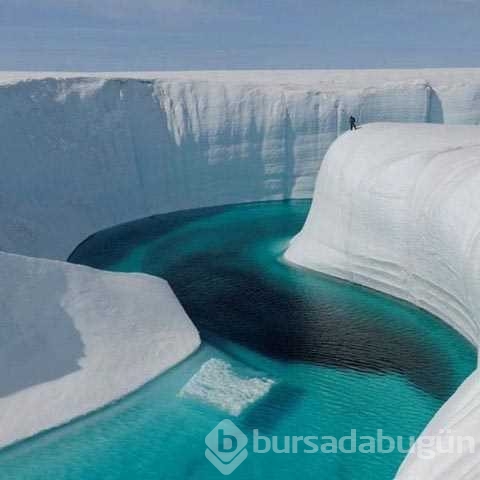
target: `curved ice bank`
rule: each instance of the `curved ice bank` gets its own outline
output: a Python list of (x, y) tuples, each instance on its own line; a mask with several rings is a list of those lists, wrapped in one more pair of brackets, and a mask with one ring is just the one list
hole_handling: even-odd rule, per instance
[(0, 253), (0, 314), (2, 318), (0, 325), (0, 448), (63, 423), (110, 403), (134, 390), (191, 354), (199, 345), (198, 333), (166, 282), (157, 278), (139, 274), (117, 274), (60, 262)]
[(363, 123), (381, 121), (456, 123), (480, 123), (480, 70), (435, 70), (377, 71), (307, 71), (90, 74), (0, 73), (0, 250), (59, 259), (65, 258), (81, 240), (100, 229), (131, 220), (178, 209), (251, 201), (311, 197), (320, 162), (329, 146), (348, 126), (348, 117), (352, 113)]
[[(371, 124), (356, 132), (345, 134), (332, 145), (324, 160), (317, 180), (313, 203), (306, 224), (285, 254), (289, 261), (380, 290), (409, 301), (434, 313), (458, 330), (475, 345), (479, 345), (480, 282), (480, 127), (417, 125)], [(480, 449), (480, 372), (476, 370), (438, 413), (422, 434), (428, 436), (442, 436), (442, 430), (453, 436), (472, 436)], [(477, 479), (480, 475), (479, 457), (468, 453), (466, 446), (463, 452), (439, 453), (433, 460), (411, 453), (402, 466), (397, 478), (403, 480)]]

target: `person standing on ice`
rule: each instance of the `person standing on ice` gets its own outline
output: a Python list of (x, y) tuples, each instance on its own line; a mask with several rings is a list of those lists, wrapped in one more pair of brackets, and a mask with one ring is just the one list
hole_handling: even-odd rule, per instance
[(350, 122), (350, 130), (356, 130), (357, 128), (356, 121), (355, 117), (352, 116), (351, 115), (349, 120)]

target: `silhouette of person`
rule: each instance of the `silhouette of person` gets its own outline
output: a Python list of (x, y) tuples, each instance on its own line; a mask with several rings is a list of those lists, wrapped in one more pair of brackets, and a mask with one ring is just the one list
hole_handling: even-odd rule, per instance
[(356, 121), (355, 117), (352, 116), (351, 115), (349, 120), (350, 122), (350, 130), (356, 130), (357, 128)]

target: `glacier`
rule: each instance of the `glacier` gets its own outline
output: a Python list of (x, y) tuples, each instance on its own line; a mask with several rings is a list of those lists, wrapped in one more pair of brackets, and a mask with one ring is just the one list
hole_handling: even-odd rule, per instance
[[(320, 169), (310, 212), (302, 231), (293, 239), (285, 255), (287, 261), (379, 290), (408, 301), (435, 314), (456, 329), (478, 348), (480, 321), (480, 222), (480, 126), (447, 126), (443, 125), (378, 123), (364, 126), (361, 130), (345, 134), (331, 146)], [(476, 370), (438, 412), (417, 441), (420, 445), (434, 437), (446, 443), (455, 437), (473, 437), (477, 448), (480, 444), (480, 395), (479, 370)], [(478, 454), (472, 455), (466, 448), (446, 453), (438, 450), (436, 445), (433, 459), (413, 451), (408, 455), (397, 476), (398, 480), (472, 479), (480, 477)]]
[(0, 448), (43, 431), (60, 425), (114, 401), (131, 392), (179, 362), (196, 350), (200, 342), (198, 333), (166, 282), (157, 278), (141, 274), (124, 274), (101, 271), (64, 262), (0, 253), (0, 288), (2, 292), (0, 311), (3, 320), (0, 325)]
[[(0, 344), (2, 378), (6, 378), (0, 398), (4, 413), (21, 409), (24, 420), (16, 422), (2, 413), (0, 447), (84, 414), (135, 389), (194, 350), (200, 340), (167, 285), (148, 277), (104, 273), (62, 263), (23, 257), (27, 255), (63, 261), (83, 239), (103, 228), (150, 215), (190, 208), (242, 202), (312, 197), (320, 164), (330, 145), (347, 130), (350, 113), (356, 116), (361, 126), (356, 141), (374, 132), (366, 123), (383, 121), (419, 123), (480, 124), (480, 70), (272, 71), (107, 73), (1, 72), (0, 80), (0, 250), (15, 255), (0, 254), (0, 279), (5, 319)], [(435, 300), (446, 287), (423, 285), (433, 298), (423, 299), (429, 305), (452, 313), (451, 317), (471, 339), (476, 338), (476, 323), (466, 323), (471, 313), (451, 291), (445, 307)], [(132, 368), (123, 380), (118, 374), (118, 352), (123, 348)], [(94, 342), (91, 319), (101, 319), (103, 345)], [(396, 143), (400, 153), (409, 147), (413, 129)], [(38, 364), (28, 363), (45, 343), (50, 348)], [(393, 270), (390, 277), (395, 278), (395, 267), (381, 264), (371, 268), (371, 272)], [(167, 359), (162, 335), (169, 339), (172, 357)], [(143, 345), (142, 332), (159, 342)], [(62, 396), (72, 401), (70, 406), (58, 404)], [(166, 304), (172, 321), (160, 314)], [(152, 360), (150, 365), (139, 362), (139, 355)], [(66, 340), (71, 352), (57, 348)], [(450, 276), (453, 263), (441, 266)], [(398, 294), (398, 285), (391, 283), (391, 293)], [(126, 340), (130, 334), (136, 339), (130, 346)], [(64, 317), (50, 317), (51, 312), (63, 313)], [(468, 238), (458, 231), (459, 243)], [(395, 188), (397, 179), (388, 179)], [(9, 336), (19, 341), (9, 343)], [(52, 361), (58, 354), (61, 362)]]

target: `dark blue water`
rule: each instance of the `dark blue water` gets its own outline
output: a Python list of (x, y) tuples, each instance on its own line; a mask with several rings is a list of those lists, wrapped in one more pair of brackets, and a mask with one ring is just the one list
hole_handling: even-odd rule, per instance
[[(428, 313), (373, 291), (287, 265), (281, 259), (289, 239), (301, 229), (310, 205), (306, 200), (211, 208), (152, 217), (103, 231), (88, 239), (73, 252), (70, 261), (110, 270), (147, 272), (167, 279), (200, 332), (205, 343), (197, 353), (133, 395), (97, 413), (0, 453), (0, 478), (85, 480), (96, 479), (197, 479), (224, 478), (205, 460), (205, 436), (226, 414), (205, 402), (177, 397), (177, 393), (206, 360), (217, 357), (230, 364), (238, 375), (255, 373), (276, 380), (272, 390), (233, 420), (247, 434), (255, 428), (265, 435), (332, 436), (338, 438), (356, 428), (358, 435), (375, 435), (377, 428), (392, 436), (417, 436), (432, 416), (476, 365), (474, 350), (459, 334)], [(230, 478), (289, 478), (293, 477), (357, 480), (392, 479), (405, 453), (395, 451), (389, 454), (251, 454)]]

